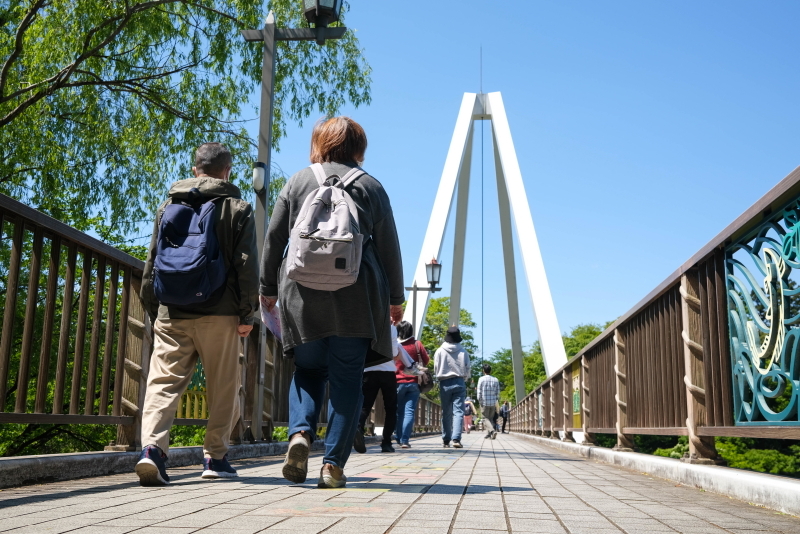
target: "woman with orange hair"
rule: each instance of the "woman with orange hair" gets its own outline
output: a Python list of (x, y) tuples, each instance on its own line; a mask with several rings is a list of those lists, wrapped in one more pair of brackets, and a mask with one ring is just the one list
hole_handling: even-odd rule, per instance
[[(277, 199), (266, 236), (261, 265), (260, 304), (270, 311), (279, 299), (284, 353), (294, 355), (296, 369), (290, 389), (290, 443), (283, 469), (283, 476), (294, 483), (305, 482), (308, 469), (308, 457), (328, 381), (330, 396), (324, 458), (319, 480), (319, 487), (343, 487), (346, 482), (343, 469), (350, 454), (363, 399), (361, 383), (364, 366), (390, 361), (393, 355), (390, 324), (402, 319), (404, 296), (401, 253), (390, 201), (382, 185), (374, 178), (360, 169), (367, 146), (366, 134), (359, 124), (347, 117), (335, 117), (317, 124), (312, 134), (311, 157), (312, 167), (304, 169), (291, 177)], [(324, 187), (343, 187), (355, 222), (353, 233), (363, 237), (360, 266), (354, 283), (335, 290), (322, 290), (292, 276), (299, 243), (290, 244), (290, 237), (305, 203), (325, 201), (318, 192)], [(334, 240), (321, 237), (323, 232), (294, 234), (293, 239), (312, 239), (303, 246), (309, 248), (335, 247)], [(331, 213), (341, 207), (341, 203), (333, 203), (326, 208)], [(337, 258), (337, 269), (345, 267), (345, 259)], [(314, 216), (324, 216), (324, 210), (317, 209)], [(294, 256), (286, 259), (287, 246)]]

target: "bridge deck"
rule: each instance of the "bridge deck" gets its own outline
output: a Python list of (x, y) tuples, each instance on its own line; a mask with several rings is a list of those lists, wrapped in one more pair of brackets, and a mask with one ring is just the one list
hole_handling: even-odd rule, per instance
[[(273, 458), (236, 462), (241, 477), (235, 480), (201, 481), (198, 466), (170, 470), (173, 484), (166, 488), (141, 488), (133, 473), (0, 491), (0, 532), (58, 532), (111, 534), (133, 532), (140, 534), (201, 532), (235, 534), (268, 533), (425, 534), (524, 532), (547, 534), (656, 534), (674, 532), (697, 534), (756, 534), (800, 532), (800, 519), (615, 467), (587, 461), (532, 444), (523, 438), (501, 434), (494, 442), (474, 433), (464, 436), (465, 449), (442, 449), (439, 438), (429, 437), (412, 441), (413, 448), (392, 454), (380, 454), (377, 447), (370, 447), (366, 455), (353, 454), (347, 469), (348, 487), (342, 490), (317, 490), (315, 476), (303, 485), (292, 486), (280, 477), (281, 460)], [(321, 457), (317, 454), (310, 461), (311, 473), (318, 473)]]

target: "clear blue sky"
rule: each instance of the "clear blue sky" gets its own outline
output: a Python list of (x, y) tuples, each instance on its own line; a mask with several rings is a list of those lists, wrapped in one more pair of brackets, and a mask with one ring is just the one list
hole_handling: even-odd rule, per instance
[[(365, 168), (383, 182), (392, 199), (403, 251), (406, 280), (410, 282), (429, 217), (462, 95), (479, 90), (479, 47), (483, 47), (483, 90), (503, 95), (562, 332), (580, 323), (610, 321), (625, 312), (744, 210), (800, 163), (800, 35), (795, 28), (800, 17), (800, 1), (524, 2), (467, 1), (457, 2), (352, 0), (348, 26), (356, 29), (373, 71), (372, 106), (343, 110), (364, 125), (370, 142)], [(480, 141), (477, 137), (463, 304), (479, 324), (475, 338), (487, 354), (510, 345), (489, 128), (485, 140), (484, 278), (485, 306), (481, 315)], [(306, 164), (311, 120), (305, 129), (292, 128), (275, 160), (290, 174)], [(524, 279), (520, 276), (523, 344), (531, 344), (538, 337)], [(449, 280), (452, 255), (452, 234), (441, 257)]]

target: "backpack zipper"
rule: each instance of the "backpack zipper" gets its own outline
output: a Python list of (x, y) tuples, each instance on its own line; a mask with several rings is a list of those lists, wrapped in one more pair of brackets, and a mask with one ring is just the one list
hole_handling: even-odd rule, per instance
[(302, 233), (298, 236), (302, 239), (311, 239), (317, 241), (345, 242), (352, 242), (354, 238), (340, 238), (320, 237), (312, 235), (321, 229), (317, 228), (313, 232), (307, 233)]

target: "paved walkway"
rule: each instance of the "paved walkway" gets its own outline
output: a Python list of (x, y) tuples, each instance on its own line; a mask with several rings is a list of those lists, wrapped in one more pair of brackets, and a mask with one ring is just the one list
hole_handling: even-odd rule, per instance
[[(438, 534), (520, 532), (547, 534), (657, 534), (675, 532), (694, 534), (800, 534), (800, 519), (606, 465), (590, 462), (535, 445), (521, 437), (501, 435), (494, 442), (474, 433), (464, 436), (465, 449), (442, 449), (439, 438), (429, 437), (412, 441), (413, 448), (383, 455), (377, 447), (370, 447), (366, 455), (353, 454), (347, 468), (348, 488), (340, 490), (316, 490), (316, 475), (303, 485), (291, 485), (280, 477), (281, 461), (274, 458), (236, 462), (241, 478), (234, 480), (204, 481), (199, 478), (199, 466), (169, 470), (174, 484), (166, 488), (141, 488), (133, 473), (0, 491), (0, 532), (22, 533), (175, 534), (194, 532), (236, 534), (270, 533), (325, 534)], [(321, 463), (319, 454), (310, 459), (311, 473), (318, 473)]]

